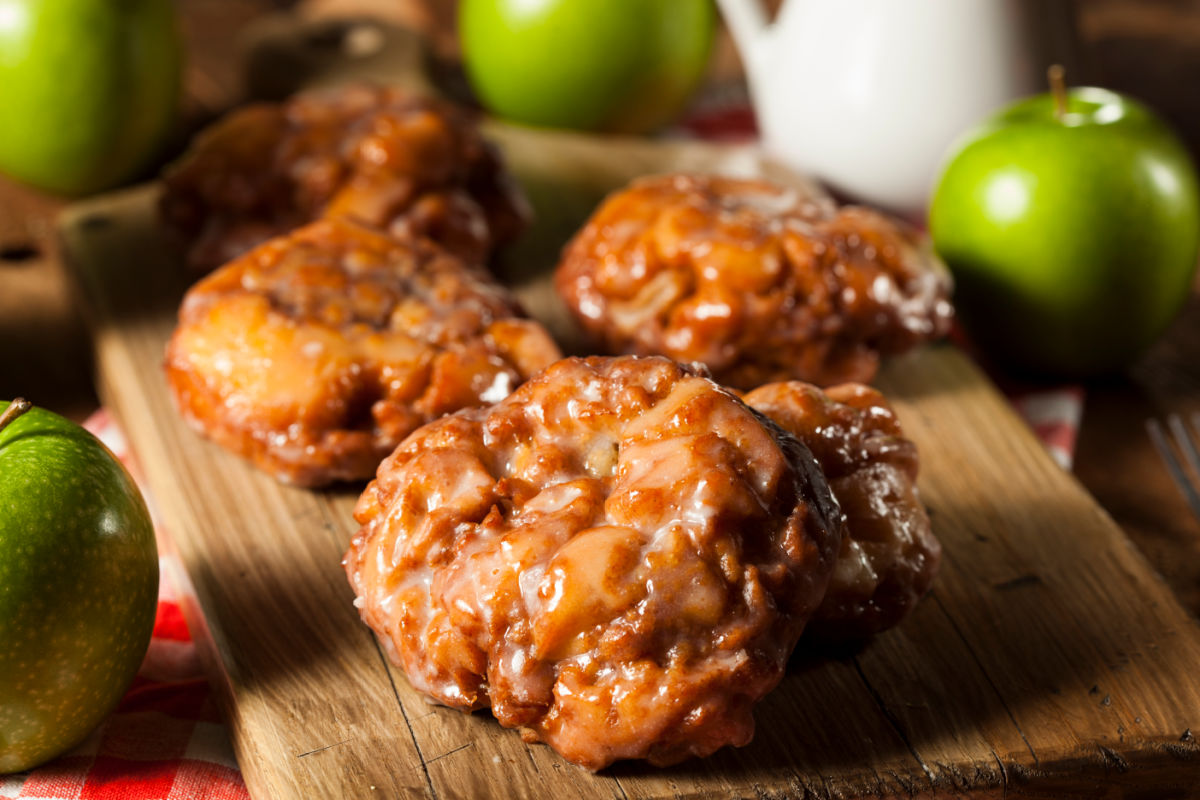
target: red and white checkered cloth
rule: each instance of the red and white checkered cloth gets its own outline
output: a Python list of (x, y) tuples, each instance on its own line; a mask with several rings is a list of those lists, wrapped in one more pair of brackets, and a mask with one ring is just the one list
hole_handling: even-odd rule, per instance
[(1072, 468), (1078, 429), (1081, 421), (1084, 398), (1084, 392), (1081, 386), (1069, 386), (1057, 389), (1026, 392), (1019, 394), (1010, 394), (1009, 398), (1018, 412), (1030, 426), (1048, 452), (1063, 469), (1068, 470)]
[[(109, 719), (78, 749), (29, 773), (0, 777), (0, 798), (33, 798), (47, 800), (243, 800), (249, 796), (234, 757), (227, 730), (214, 710), (210, 689), (201, 672), (193, 642), (180, 612), (179, 590), (170, 577), (178, 566), (164, 559), (158, 611), (153, 638), (135, 684)], [(1013, 395), (1014, 404), (1062, 466), (1069, 470), (1082, 407), (1082, 390), (1072, 388)], [(735, 88), (704, 102), (674, 133), (720, 140), (744, 139), (754, 134), (754, 118), (745, 103), (744, 93)], [(124, 436), (103, 409), (85, 423), (130, 467), (134, 477), (141, 481)], [(155, 505), (142, 485), (153, 514)], [(171, 552), (173, 548), (159, 546), (160, 552)], [(161, 538), (163, 529), (155, 520)]]

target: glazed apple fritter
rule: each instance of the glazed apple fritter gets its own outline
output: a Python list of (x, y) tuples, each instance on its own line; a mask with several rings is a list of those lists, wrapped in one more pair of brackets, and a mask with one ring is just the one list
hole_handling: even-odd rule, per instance
[(187, 153), (165, 173), (161, 210), (165, 220), (190, 242), (188, 261), (193, 268), (208, 271), (262, 242), (322, 216), (346, 217), (401, 235), (427, 236), (472, 263), (482, 263), (495, 246), (511, 239), (524, 227), (529, 207), (466, 111), (440, 100), (413, 95), (397, 89), (358, 85), (302, 93), (281, 104), (258, 104), (239, 109), (199, 135)]
[(556, 345), (538, 323), (522, 318), (514, 298), (488, 276), (429, 242), (398, 240), (346, 220), (321, 220), (260, 246), (204, 278), (186, 294), (166, 357), (167, 378), (181, 413), (195, 428), (284, 481), (305, 486), (371, 478), (380, 462), (412, 431), (430, 420), (459, 409), (500, 400), (525, 379), (561, 357)]
[(608, 198), (566, 248), (556, 275), (557, 289), (594, 343), (612, 353), (662, 354), (682, 362), (704, 362), (719, 382), (746, 390), (770, 381), (797, 379), (823, 385), (872, 379), (882, 354), (898, 353), (947, 332), (952, 314), (949, 276), (917, 235), (904, 224), (867, 209), (804, 201), (789, 189), (762, 181), (709, 176), (667, 175), (640, 179)]
[(840, 542), (840, 514), (814, 458), (797, 441), (710, 380), (666, 359), (624, 357), (561, 360), (491, 407), (466, 410), (421, 427), (388, 458), (359, 501), (354, 515), (362, 525), (343, 561), (361, 614), (414, 687), (440, 702), (465, 711), (489, 706), (502, 726), (520, 728), (527, 741), (544, 741), (570, 761), (595, 770), (618, 759), (645, 758), (660, 766), (750, 741), (754, 731), (753, 706), (781, 680), (786, 661), (823, 594)]
[(828, 480), (846, 521), (841, 549), (826, 596), (809, 626), (813, 633), (828, 638), (849, 638), (876, 634), (900, 622), (930, 588), (940, 562), (941, 548), (917, 492), (918, 455), (915, 444), (905, 437), (893, 409), (879, 391), (859, 384), (838, 385), (823, 391), (809, 384), (796, 381), (766, 385), (744, 396), (745, 402), (797, 437), (812, 452)]

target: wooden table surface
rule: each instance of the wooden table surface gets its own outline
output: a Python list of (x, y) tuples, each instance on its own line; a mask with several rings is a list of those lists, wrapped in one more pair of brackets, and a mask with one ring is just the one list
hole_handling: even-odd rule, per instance
[[(1200, 526), (1168, 478), (1145, 434), (1144, 419), (1173, 411), (1200, 412), (1200, 288), (1182, 316), (1159, 344), (1121, 377), (1088, 384), (1075, 473), (1154, 564), (1189, 611), (1200, 616)], [(54, 241), (52, 220), (64, 202), (0, 180), (0, 398), (22, 394), (47, 407), (80, 420), (96, 408), (88, 345)], [(1200, 84), (1200, 0), (1092, 0), (1079, 4), (1080, 24), (1095, 82), (1139, 96), (1171, 119), (1194, 153), (1200, 155), (1200, 107), (1194, 92)], [(293, 4), (265, 0), (179, 0), (189, 59), (184, 120), (179, 135), (239, 99), (241, 70), (235, 32), (255, 17)], [(448, 4), (434, 0), (307, 0), (293, 10), (320, 15), (354, 10), (379, 12), (432, 33), (442, 53), (454, 50)], [(727, 42), (721, 42), (713, 70), (726, 76), (738, 66)]]

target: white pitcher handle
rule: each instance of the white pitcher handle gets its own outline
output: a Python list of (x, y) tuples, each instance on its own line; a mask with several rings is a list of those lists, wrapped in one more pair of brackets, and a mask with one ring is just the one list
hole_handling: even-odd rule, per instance
[(727, 23), (733, 38), (745, 61), (756, 56), (755, 51), (762, 34), (769, 28), (770, 23), (761, 0), (716, 0)]

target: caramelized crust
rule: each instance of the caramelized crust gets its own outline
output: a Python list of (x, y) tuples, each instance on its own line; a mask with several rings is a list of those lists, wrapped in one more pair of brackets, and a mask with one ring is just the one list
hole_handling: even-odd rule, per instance
[(521, 728), (526, 740), (547, 742), (567, 759), (595, 771), (618, 759), (645, 758), (659, 766), (749, 742), (753, 734), (752, 706), (776, 685), (808, 617), (819, 602), (840, 543), (840, 518), (821, 473), (804, 447), (711, 381), (662, 358), (598, 358), (562, 360), (492, 407), (464, 411), (426, 425), (407, 439), (382, 465), (354, 511), (361, 527), (343, 561), (361, 614), (416, 688), (444, 704), (467, 711), (488, 706), (503, 726)]
[(462, 408), (500, 400), (524, 380), (561, 356), (556, 346), (538, 323), (522, 318), (514, 299), (490, 278), (429, 243), (404, 243), (345, 220), (323, 220), (268, 242), (202, 279), (184, 298), (177, 328), (167, 347), (166, 373), (179, 410), (194, 427), (284, 481), (306, 486), (369, 478), (382, 460), (408, 434), (427, 421)]
[(837, 385), (823, 392), (814, 386), (796, 381), (766, 385), (746, 395), (744, 401), (796, 436), (811, 450), (824, 472), (845, 516), (846, 526), (841, 549), (829, 589), (809, 628), (816, 634), (831, 638), (859, 637), (878, 633), (898, 623), (930, 588), (940, 562), (941, 548), (917, 492), (918, 455), (914, 444), (904, 436), (895, 413), (878, 390), (856, 384)]
[(163, 217), (190, 241), (189, 263), (206, 271), (235, 257), (263, 241), (325, 215), (347, 217), (397, 234), (426, 236), (473, 263), (482, 263), (494, 246), (512, 238), (523, 228), (529, 209), (467, 113), (443, 101), (413, 95), (394, 89), (361, 85), (299, 94), (283, 104), (258, 104), (236, 111), (199, 135), (188, 152), (164, 174)]
[(680, 361), (705, 363), (720, 382), (746, 390), (771, 380), (800, 379), (824, 385), (873, 377), (881, 354), (896, 353), (947, 332), (952, 313), (947, 274), (913, 230), (872, 210), (806, 202), (784, 187), (761, 181), (706, 176), (668, 175), (640, 179), (608, 198), (566, 248), (555, 278), (558, 290), (593, 341), (610, 352), (659, 353)]

